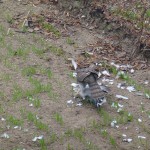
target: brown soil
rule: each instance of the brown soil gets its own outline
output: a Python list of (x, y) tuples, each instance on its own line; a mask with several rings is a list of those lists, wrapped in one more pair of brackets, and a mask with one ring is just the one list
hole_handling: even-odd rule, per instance
[[(71, 15), (67, 17), (63, 10), (59, 10), (60, 6), (51, 3), (48, 5), (39, 3), (38, 5), (34, 5), (32, 2), (15, 0), (11, 1), (3, 0), (3, 3), (0, 3), (0, 25), (4, 28), (0, 32), (0, 36), (4, 37), (5, 44), (1, 39), (0, 56), (1, 54), (0, 63), (0, 135), (6, 133), (10, 136), (9, 139), (0, 137), (0, 150), (18, 150), (22, 149), (31, 150), (31, 149), (36, 150), (43, 149), (39, 141), (33, 142), (32, 139), (36, 136), (44, 135), (45, 144), (48, 150), (56, 150), (63, 149), (69, 150), (73, 149), (77, 150), (98, 149), (109, 150), (113, 149), (124, 150), (136, 150), (134, 149), (148, 150), (150, 146), (149, 140), (150, 136), (150, 103), (150, 99), (148, 99), (144, 96), (138, 96), (133, 92), (129, 93), (126, 89), (122, 90), (117, 88), (117, 84), (123, 82), (121, 79), (115, 79), (115, 76), (111, 74), (110, 79), (114, 79), (114, 84), (112, 85), (108, 84), (111, 90), (112, 96), (108, 98), (108, 102), (101, 109), (110, 116), (110, 120), (99, 110), (85, 101), (81, 107), (76, 106), (77, 101), (72, 105), (67, 106), (67, 101), (73, 98), (73, 93), (70, 84), (77, 81), (70, 76), (71, 71), (71, 64), (67, 59), (71, 57), (78, 59), (81, 52), (86, 51), (93, 52), (93, 49), (101, 47), (112, 48), (109, 54), (98, 54), (99, 51), (94, 50), (95, 54), (93, 59), (92, 55), (92, 60), (96, 57), (95, 61), (99, 62), (113, 60), (120, 64), (129, 63), (135, 66), (135, 73), (129, 75), (138, 83), (147, 89), (150, 89), (150, 85), (144, 85), (145, 80), (150, 81), (150, 73), (148, 65), (141, 58), (137, 59), (133, 64), (129, 57), (129, 52), (132, 48), (132, 42), (125, 38), (122, 42), (122, 48), (115, 52), (117, 45), (118, 47), (117, 39), (110, 39), (110, 35), (115, 37), (116, 33), (106, 31), (104, 35), (104, 29), (89, 29), (77, 22)], [(48, 84), (52, 86), (51, 93), (47, 92), (39, 92), (34, 96), (39, 98), (41, 102), (40, 108), (30, 107), (30, 103), (27, 98), (22, 96), (16, 101), (13, 100), (14, 87), (16, 85), (24, 91), (28, 90), (32, 90), (34, 86), (30, 82), (30, 77), (21, 75), (23, 68), (30, 66), (34, 67), (37, 71), (32, 77), (44, 84)], [(52, 16), (48, 17), (53, 19), (52, 24), (54, 24), (62, 34), (59, 38), (52, 34), (47, 34), (46, 31), (31, 33), (27, 31), (25, 32), (21, 32), (20, 27), (25, 19), (29, 11), (31, 16), (36, 13), (37, 17), (41, 12)], [(110, 124), (113, 119), (117, 119), (119, 116), (116, 109), (111, 107), (112, 102), (118, 102), (123, 105), (124, 105), (123, 110), (133, 115), (133, 120), (122, 123), (118, 123), (119, 128), (113, 127)], [(39, 116), (39, 120), (48, 126), (48, 131), (38, 129), (33, 122), (22, 116), (21, 110), (25, 110), (33, 113)], [(62, 49), (64, 54), (60, 55), (55, 52), (49, 51), (44, 52), (42, 55), (38, 55), (32, 51), (33, 45), (41, 49), (45, 49), (47, 44), (52, 44)], [(11, 115), (24, 121), (23, 125), (21, 129), (14, 129), (14, 123), (9, 129), (7, 125), (12, 125), (7, 118)], [(20, 46), (25, 47), (24, 51), (29, 51), (26, 58), (13, 53), (14, 55), (8, 55), (9, 47), (12, 47), (14, 52)], [(122, 134), (126, 134), (128, 138), (134, 139), (131, 143), (123, 142)], [(54, 118), (54, 114), (60, 113), (63, 119), (63, 124)], [(41, 71), (49, 68), (52, 72), (52, 77), (50, 78)], [(119, 100), (114, 96), (117, 94), (127, 96), (129, 100)], [(77, 130), (77, 133), (73, 135), (69, 135), (65, 134), (70, 130)], [(73, 40), (75, 44), (70, 44), (67, 40), (68, 35)], [(108, 136), (102, 135), (102, 130), (107, 130)], [(145, 139), (138, 139), (138, 135), (147, 137)], [(14, 19), (18, 14), (22, 14), (16, 20)], [(105, 125), (103, 123), (105, 119), (109, 121)], [(125, 56), (119, 57), (124, 52), (126, 52)], [(102, 43), (108, 41), (108, 46)], [(41, 39), (44, 39), (45, 44), (43, 44)], [(139, 117), (143, 122), (138, 122)], [(52, 136), (55, 132), (56, 139)], [(2, 117), (6, 119), (6, 121), (2, 121)], [(86, 59), (87, 61), (89, 63), (91, 59)], [(9, 28), (10, 28), (9, 34), (7, 35)], [(12, 20), (13, 24), (9, 24)], [(128, 57), (128, 61), (124, 59)], [(144, 70), (141, 68), (147, 68)], [(10, 78), (8, 79), (7, 74)]]

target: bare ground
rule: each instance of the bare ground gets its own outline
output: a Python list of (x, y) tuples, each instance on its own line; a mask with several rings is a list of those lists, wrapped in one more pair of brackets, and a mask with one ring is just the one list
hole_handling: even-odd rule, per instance
[[(114, 84), (109, 86), (113, 93), (106, 104), (99, 110), (92, 106), (91, 104), (85, 103), (80, 107), (76, 106), (76, 102), (72, 105), (67, 106), (67, 101), (73, 98), (73, 92), (70, 85), (73, 82), (77, 82), (71, 76), (70, 62), (67, 61), (67, 58), (72, 57), (76, 58), (83, 48), (90, 44), (94, 44), (98, 37), (104, 32), (99, 30), (99, 33), (83, 28), (80, 26), (71, 26), (71, 31), (75, 29), (71, 37), (75, 44), (70, 44), (66, 41), (67, 39), (64, 35), (57, 39), (51, 38), (40, 33), (31, 33), (27, 32), (21, 33), (15, 31), (19, 29), (11, 28), (8, 35), (7, 34), (10, 24), (9, 24), (11, 17), (20, 13), (25, 17), (28, 13), (29, 9), (33, 14), (38, 12), (47, 8), (44, 4), (40, 4), (35, 7), (31, 2), (26, 5), (21, 1), (10, 1), (4, 0), (0, 5), (0, 23), (1, 25), (0, 36), (1, 43), (0, 52), (0, 115), (1, 119), (0, 124), (0, 150), (13, 150), (17, 149), (36, 150), (42, 149), (55, 150), (60, 149), (69, 150), (74, 149), (79, 150), (104, 149), (108, 150), (113, 149), (123, 150), (130, 149), (132, 150), (137, 149), (148, 150), (150, 146), (149, 142), (150, 134), (150, 103), (149, 105), (150, 100), (143, 96), (138, 96), (133, 92), (128, 92), (127, 90), (117, 89), (117, 83), (125, 82), (119, 79), (115, 79), (114, 75), (111, 75), (110, 79), (114, 79)], [(144, 85), (145, 80), (150, 81), (150, 72), (148, 68), (147, 70), (136, 70), (135, 73), (130, 75), (137, 83), (150, 90), (150, 85)], [(46, 49), (49, 44), (59, 47), (63, 50), (63, 54), (56, 53), (56, 50), (49, 50), (40, 54), (36, 50), (41, 50)], [(118, 114), (116, 109), (111, 107), (112, 102), (117, 102), (123, 105), (124, 114)], [(40, 99), (40, 105), (34, 106), (29, 105), (34, 101), (28, 101), (29, 97)], [(129, 100), (119, 100), (114, 96), (117, 94), (127, 96)], [(23, 74), (23, 70), (28, 67), (32, 67), (31, 75)], [(132, 142), (123, 142), (122, 133), (127, 135), (126, 139), (131, 138)], [(115, 118), (119, 122), (116, 124), (120, 127), (113, 127), (110, 124)], [(33, 137), (43, 135), (43, 140), (32, 141)], [(48, 9), (49, 12), (53, 11), (58, 8), (52, 5), (52, 9)], [(143, 136), (147, 139), (139, 139), (138, 136)], [(129, 112), (133, 117), (132, 119), (128, 118)], [(6, 133), (10, 137), (1, 137)], [(51, 75), (47, 74), (47, 70), (50, 70)], [(18, 48), (23, 50), (19, 53)], [(140, 118), (142, 122), (137, 121)], [(121, 117), (126, 119), (121, 120)], [(15, 118), (13, 120), (11, 116)], [(34, 113), (36, 117), (34, 118)]]

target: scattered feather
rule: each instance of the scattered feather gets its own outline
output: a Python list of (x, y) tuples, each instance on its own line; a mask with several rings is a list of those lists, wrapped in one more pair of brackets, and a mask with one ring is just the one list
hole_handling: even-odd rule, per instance
[(2, 116), (1, 121), (5, 121), (6, 119), (5, 120)]
[(147, 93), (145, 94), (146, 98), (150, 99), (150, 95)]
[(102, 63), (99, 63), (96, 65), (101, 66), (102, 66)]
[(100, 73), (102, 72), (98, 72), (98, 78), (100, 78), (102, 74)]
[(136, 70), (132, 69), (131, 68), (130, 73), (134, 73), (135, 71)]
[(68, 99), (67, 104), (73, 104), (73, 100), (69, 100)]
[(40, 117), (36, 115), (36, 119), (38, 120), (39, 118)]
[(142, 122), (142, 119), (138, 118), (138, 122)]
[(118, 102), (118, 106), (121, 108), (125, 107), (119, 103)]
[(119, 99), (123, 99), (127, 100), (129, 98), (121, 95), (117, 95), (115, 96)]
[(8, 134), (6, 133), (5, 133), (0, 136), (3, 138), (8, 138), (6, 139), (10, 138)]
[(111, 65), (116, 67), (118, 70), (120, 67), (120, 65), (118, 65), (113, 62), (111, 62)]
[(144, 136), (138, 136), (139, 139), (146, 139), (146, 137)]
[(118, 71), (117, 76), (116, 74), (116, 78), (117, 80), (120, 76), (126, 74), (122, 71)]
[(89, 55), (93, 55), (93, 53), (91, 52), (85, 52)]
[(117, 111), (118, 113), (122, 111), (122, 108), (119, 108)]
[(129, 86), (126, 88), (129, 92), (133, 92), (136, 91), (134, 87), (135, 86)]
[(33, 106), (32, 102), (31, 104), (29, 104), (30, 107), (34, 107)]
[(82, 105), (81, 101), (80, 103), (78, 103), (75, 105), (81, 107)]
[(19, 126), (15, 126), (14, 129), (20, 128), (19, 127)]
[(125, 84), (123, 83), (118, 83), (117, 88), (124, 89), (125, 89)]
[(115, 126), (117, 123), (116, 119), (115, 121), (114, 119), (111, 123), (111, 127), (115, 127)]
[(35, 141), (43, 139), (43, 135), (37, 137), (34, 137), (32, 140), (34, 143)]
[(126, 65), (120, 65), (120, 68), (127, 70), (132, 68), (132, 66), (128, 64)]
[(114, 101), (111, 106), (111, 107), (116, 108), (118, 107), (116, 103), (115, 105)]
[(123, 142), (128, 142), (128, 143), (132, 142), (132, 139), (130, 138), (126, 139), (123, 139)]
[(22, 129), (21, 126), (15, 126), (14, 129), (18, 129), (21, 130)]
[(115, 83), (112, 81), (108, 83), (111, 85), (113, 85)]
[(106, 70), (105, 70), (101, 72), (103, 73), (101, 74), (108, 76), (110, 76), (110, 73)]
[(125, 79), (127, 78), (127, 75), (123, 72), (125, 71), (119, 71), (116, 76), (116, 79), (119, 79), (121, 77)]
[(77, 77), (77, 73), (75, 72), (73, 72), (73, 77)]
[(102, 80), (102, 82), (107, 82), (112, 85), (114, 82), (114, 80), (106, 79), (105, 76)]
[(127, 137), (127, 135), (126, 134), (122, 134), (123, 137)]
[(76, 71), (77, 68), (77, 64), (73, 58), (69, 58), (68, 60), (71, 60), (73, 66)]
[(78, 87), (80, 85), (76, 83), (72, 83), (71, 86), (76, 87)]
[(147, 80), (143, 82), (145, 83), (143, 84), (148, 85), (149, 83), (149, 81)]

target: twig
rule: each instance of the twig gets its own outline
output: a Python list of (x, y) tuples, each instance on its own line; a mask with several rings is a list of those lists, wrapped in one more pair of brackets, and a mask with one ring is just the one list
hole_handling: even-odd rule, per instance
[(26, 22), (28, 17), (30, 13), (30, 11), (28, 11), (27, 16), (26, 15), (24, 22), (23, 20), (22, 29), (24, 26), (25, 22)]
[(8, 28), (7, 32), (7, 36), (10, 32), (10, 28)]

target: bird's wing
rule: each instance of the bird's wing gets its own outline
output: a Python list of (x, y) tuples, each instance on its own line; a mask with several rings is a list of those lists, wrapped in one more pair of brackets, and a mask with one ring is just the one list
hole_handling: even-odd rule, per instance
[(98, 78), (98, 73), (94, 70), (92, 68), (88, 67), (89, 68), (77, 69), (77, 81), (79, 82), (83, 82), (85, 79), (86, 78), (89, 76), (93, 76), (95, 79), (96, 81)]

